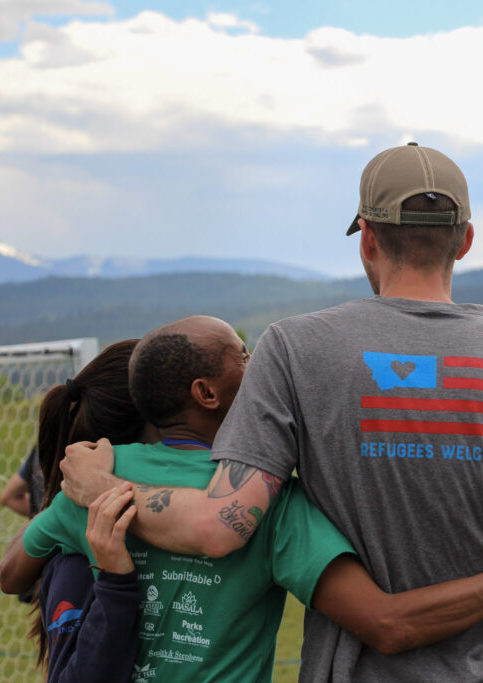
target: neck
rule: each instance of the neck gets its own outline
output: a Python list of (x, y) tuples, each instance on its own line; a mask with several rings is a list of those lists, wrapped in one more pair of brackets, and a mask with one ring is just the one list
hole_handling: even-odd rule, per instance
[(426, 301), (452, 303), (451, 296), (451, 271), (446, 272), (438, 271), (425, 272), (409, 268), (398, 268), (400, 269), (390, 271), (384, 275), (381, 275), (380, 288), (379, 292), (381, 296), (396, 298), (402, 298)]
[(196, 444), (182, 443), (177, 444), (173, 444), (173, 447), (182, 449), (191, 450), (197, 449), (201, 446), (197, 445), (198, 444), (204, 444), (208, 447), (212, 446), (214, 435), (209, 433), (209, 430), (204, 429), (194, 428), (188, 425), (180, 425), (182, 424), (158, 429), (161, 440), (166, 440), (193, 441), (198, 443)]

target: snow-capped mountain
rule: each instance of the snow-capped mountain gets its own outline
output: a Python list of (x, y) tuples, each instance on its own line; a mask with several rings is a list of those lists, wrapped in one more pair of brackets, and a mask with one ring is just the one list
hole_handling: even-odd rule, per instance
[(32, 256), (3, 243), (0, 243), (0, 282), (17, 282), (34, 280), (49, 274), (48, 269), (48, 264), (41, 259)]
[(63, 259), (47, 259), (30, 255), (4, 243), (0, 243), (0, 283), (13, 282), (26, 282), (49, 276), (66, 277), (93, 277), (112, 278), (135, 277), (167, 273), (206, 272), (227, 272), (253, 275), (258, 274), (275, 275), (296, 280), (322, 280), (329, 279), (320, 272), (280, 263), (254, 259), (228, 259), (188, 257), (170, 260), (162, 260), (125, 257), (105, 258), (86, 256), (75, 256)]

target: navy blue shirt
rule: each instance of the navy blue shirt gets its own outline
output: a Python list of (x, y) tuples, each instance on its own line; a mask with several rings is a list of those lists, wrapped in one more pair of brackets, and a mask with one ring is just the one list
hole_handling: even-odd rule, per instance
[(91, 683), (128, 683), (131, 679), (138, 646), (137, 630), (138, 608), (141, 596), (137, 589), (136, 571), (127, 574), (114, 574), (101, 571), (95, 582), (86, 557), (79, 555), (65, 555), (57, 554), (46, 566), (43, 572), (40, 595), (40, 604), (43, 624), (48, 637), (49, 649), (49, 662), (48, 683), (81, 683), (87, 681)]
[(22, 464), (18, 472), (19, 476), (27, 483), (28, 491), (30, 495), (30, 518), (34, 517), (41, 510), (44, 491), (44, 484), (43, 475), (40, 467), (37, 448), (34, 447)]

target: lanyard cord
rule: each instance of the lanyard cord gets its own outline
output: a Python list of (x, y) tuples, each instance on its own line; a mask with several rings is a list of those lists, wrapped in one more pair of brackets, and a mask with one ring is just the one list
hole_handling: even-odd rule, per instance
[(167, 446), (180, 445), (192, 445), (199, 446), (206, 449), (211, 450), (211, 446), (205, 443), (199, 441), (188, 439), (183, 439), (165, 438), (167, 439), (162, 439), (162, 443)]

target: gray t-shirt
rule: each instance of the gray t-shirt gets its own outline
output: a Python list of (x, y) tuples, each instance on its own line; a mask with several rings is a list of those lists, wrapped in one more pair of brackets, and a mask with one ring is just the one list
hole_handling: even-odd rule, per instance
[[(368, 569), (383, 590), (395, 592), (483, 572), (483, 306), (468, 304), (457, 305), (391, 298), (375, 297), (280, 321), (269, 328), (261, 338), (248, 368), (239, 393), (215, 441), (213, 459), (236, 459), (287, 479), (295, 466), (308, 496), (351, 541)], [(396, 656), (384, 656), (365, 646), (316, 613), (306, 612), (301, 681), (408, 681), (462, 682), (483, 680), (483, 625), (479, 625), (450, 640)]]

